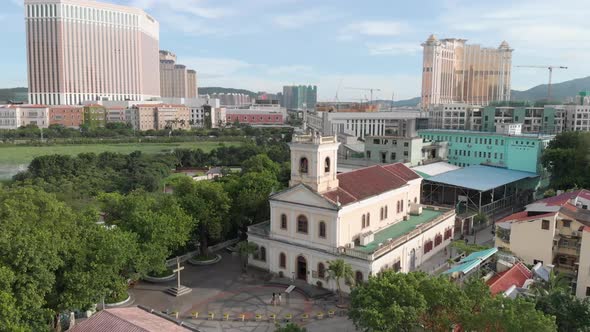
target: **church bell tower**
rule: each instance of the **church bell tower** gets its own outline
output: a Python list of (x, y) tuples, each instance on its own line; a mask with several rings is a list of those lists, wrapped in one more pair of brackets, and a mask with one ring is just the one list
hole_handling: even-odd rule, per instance
[(322, 136), (318, 133), (303, 135), (294, 135), (290, 144), (291, 160), (291, 178), (289, 184), (290, 188), (300, 183), (307, 185), (316, 191), (322, 193), (336, 189), (338, 187), (337, 170), (337, 155), (339, 143), (337, 141), (335, 136)]

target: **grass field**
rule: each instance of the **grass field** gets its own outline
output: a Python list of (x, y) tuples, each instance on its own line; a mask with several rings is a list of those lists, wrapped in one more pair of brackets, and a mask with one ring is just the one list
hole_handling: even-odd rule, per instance
[(240, 142), (216, 142), (204, 141), (202, 142), (153, 143), (132, 143), (110, 144), (59, 145), (47, 146), (18, 146), (0, 147), (0, 179), (13, 175), (18, 167), (22, 168), (29, 164), (32, 159), (38, 156), (54, 154), (76, 155), (80, 153), (86, 153), (93, 152), (98, 154), (105, 151), (127, 154), (136, 151), (141, 151), (144, 153), (152, 154), (166, 152), (179, 148), (187, 148), (194, 149), (199, 148), (207, 152), (223, 144), (227, 146), (236, 145), (240, 145)]

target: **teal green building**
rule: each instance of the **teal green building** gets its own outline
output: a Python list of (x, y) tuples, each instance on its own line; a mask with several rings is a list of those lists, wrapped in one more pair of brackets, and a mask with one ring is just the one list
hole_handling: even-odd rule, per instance
[(549, 135), (509, 135), (498, 133), (460, 130), (449, 130), (429, 129), (418, 131), (418, 135), (427, 141), (442, 142), (448, 142), (448, 163), (462, 167), (481, 164), (534, 173), (541, 174), (543, 169), (540, 163), (543, 151), (553, 137)]

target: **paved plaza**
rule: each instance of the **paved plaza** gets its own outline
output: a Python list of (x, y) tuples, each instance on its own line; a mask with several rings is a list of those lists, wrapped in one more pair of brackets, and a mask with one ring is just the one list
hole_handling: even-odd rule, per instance
[[(264, 275), (258, 271), (250, 270), (248, 275), (243, 275), (240, 270), (239, 258), (224, 252), (222, 261), (214, 265), (206, 266), (195, 266), (185, 263), (185, 268), (181, 273), (181, 283), (185, 286), (192, 288), (192, 292), (180, 297), (174, 297), (163, 292), (168, 288), (176, 285), (176, 281), (159, 284), (140, 282), (131, 290), (134, 301), (133, 305), (142, 305), (164, 312), (179, 312), (179, 318), (196, 326), (202, 331), (275, 331), (275, 325), (271, 316), (276, 315), (276, 322), (283, 322), (289, 314), (293, 322), (305, 327), (310, 331), (356, 331), (351, 321), (336, 308), (336, 297), (324, 300), (312, 300), (296, 290), (289, 295), (285, 295), (285, 287), (268, 285), (263, 279)], [(271, 306), (272, 292), (282, 294), (282, 304)], [(333, 317), (328, 317), (328, 310), (336, 311)], [(324, 317), (318, 320), (317, 313), (323, 313)], [(215, 314), (214, 319), (209, 319), (209, 312)], [(229, 314), (229, 320), (224, 320), (223, 314)], [(199, 315), (198, 319), (193, 318), (195, 311)], [(245, 314), (245, 321), (241, 321), (241, 314)], [(301, 320), (305, 313), (309, 318)]]

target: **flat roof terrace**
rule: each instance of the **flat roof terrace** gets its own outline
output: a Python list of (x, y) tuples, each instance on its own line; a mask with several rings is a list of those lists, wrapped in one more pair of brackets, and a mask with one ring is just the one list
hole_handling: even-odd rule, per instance
[(435, 220), (449, 210), (435, 210), (431, 208), (423, 208), (422, 214), (418, 215), (409, 215), (408, 220), (402, 220), (375, 233), (373, 241), (364, 246), (356, 246), (355, 249), (367, 253), (378, 251), (380, 242), (383, 245), (388, 244), (389, 239), (394, 240), (402, 237), (410, 233), (415, 230), (420, 226)]

